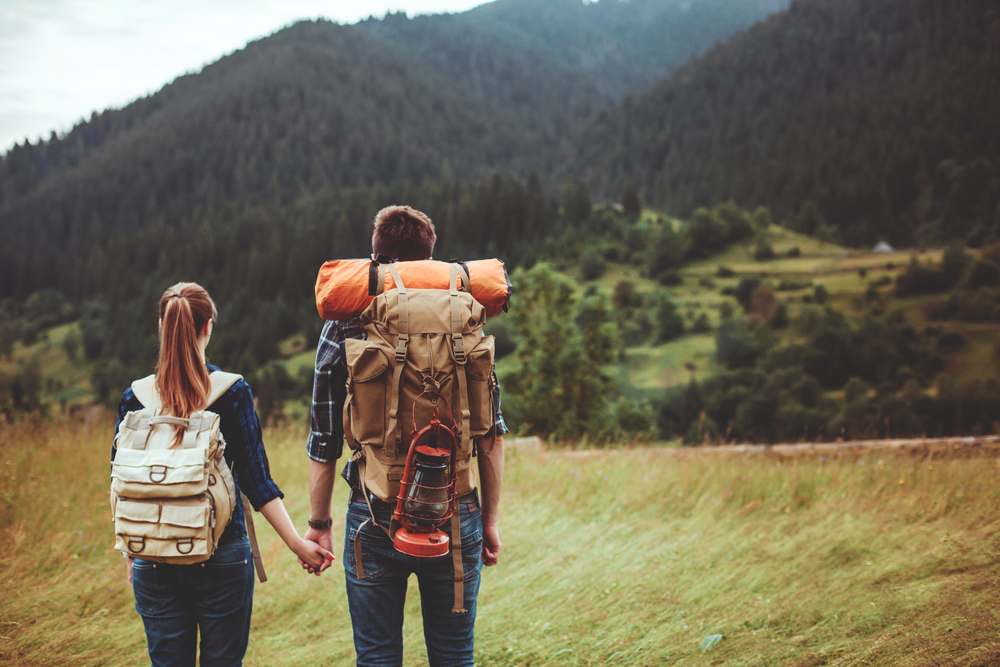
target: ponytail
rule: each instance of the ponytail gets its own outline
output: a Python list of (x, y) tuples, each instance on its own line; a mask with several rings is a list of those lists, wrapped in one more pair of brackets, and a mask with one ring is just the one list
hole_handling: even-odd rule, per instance
[[(199, 353), (199, 337), (209, 322), (217, 320), (217, 311), (214, 303), (205, 289), (194, 283), (178, 283), (164, 292), (159, 304), (160, 328), (160, 345), (155, 384), (163, 407), (173, 416), (187, 418), (193, 413), (206, 408), (211, 386), (208, 372)], [(173, 447), (179, 446), (183, 438), (184, 428), (177, 425), (177, 434)]]

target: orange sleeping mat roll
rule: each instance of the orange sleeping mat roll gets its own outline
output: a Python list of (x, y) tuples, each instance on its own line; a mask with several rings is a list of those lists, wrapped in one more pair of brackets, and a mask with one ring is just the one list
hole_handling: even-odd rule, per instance
[[(345, 320), (360, 315), (374, 300), (377, 290), (378, 264), (368, 259), (329, 260), (320, 267), (315, 289), (317, 311), (324, 320)], [(504, 311), (513, 289), (503, 262), (495, 258), (460, 263), (469, 273), (470, 293), (485, 308), (487, 317), (494, 317)], [(421, 260), (395, 263), (394, 265), (407, 289), (449, 289), (451, 274), (450, 263), (436, 260)], [(391, 274), (387, 269), (384, 273), (384, 292), (393, 289), (397, 286)], [(459, 285), (463, 282), (459, 273)]]

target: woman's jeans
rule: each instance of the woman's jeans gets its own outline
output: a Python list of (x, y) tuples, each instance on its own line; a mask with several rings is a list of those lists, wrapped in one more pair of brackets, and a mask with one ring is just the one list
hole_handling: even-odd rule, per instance
[(226, 667), (241, 665), (248, 643), (254, 584), (254, 569), (249, 541), (243, 537), (219, 547), (209, 560), (202, 563), (183, 565), (171, 565), (136, 559), (133, 568), (133, 587), (137, 610), (142, 617), (153, 667), (191, 667), (195, 666), (197, 635), (200, 627), (201, 666)]
[[(474, 627), (482, 561), (482, 528), (481, 511), (476, 503), (460, 504), (465, 613), (453, 613), (455, 590), (454, 572), (451, 554), (436, 558), (421, 558), (405, 555), (395, 550), (385, 531), (372, 524), (368, 505), (363, 501), (350, 503), (347, 515), (344, 558), (346, 588), (352, 620), (358, 667), (397, 667), (402, 664), (403, 652), (402, 629), (408, 576), (416, 573), (420, 593), (425, 641), (430, 667), (473, 666)], [(372, 506), (379, 524), (388, 527), (392, 512), (387, 504), (379, 502)], [(358, 579), (354, 539), (360, 529), (364, 579)], [(443, 528), (450, 535), (450, 522)]]

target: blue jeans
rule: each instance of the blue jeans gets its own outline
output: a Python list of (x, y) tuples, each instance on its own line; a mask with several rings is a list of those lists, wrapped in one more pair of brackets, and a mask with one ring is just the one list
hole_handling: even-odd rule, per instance
[(201, 632), (200, 661), (202, 667), (237, 667), (241, 665), (248, 643), (254, 585), (254, 569), (249, 541), (244, 537), (219, 547), (209, 560), (202, 563), (183, 565), (170, 565), (135, 559), (133, 571), (133, 587), (137, 611), (142, 617), (153, 667), (191, 667), (195, 665), (198, 628)]
[[(474, 627), (482, 561), (482, 518), (478, 505), (461, 504), (460, 509), (465, 613), (453, 613), (455, 584), (452, 554), (437, 558), (418, 558), (397, 552), (383, 529), (372, 525), (368, 506), (363, 501), (350, 503), (346, 521), (344, 562), (347, 593), (352, 620), (358, 667), (397, 667), (402, 664), (403, 652), (402, 631), (405, 599), (409, 574), (416, 573), (420, 592), (425, 642), (430, 667), (464, 667), (473, 665)], [(379, 503), (373, 509), (380, 525), (388, 527), (392, 512), (387, 505)], [(358, 579), (354, 540), (360, 528), (363, 578)], [(444, 529), (450, 534), (450, 522)]]

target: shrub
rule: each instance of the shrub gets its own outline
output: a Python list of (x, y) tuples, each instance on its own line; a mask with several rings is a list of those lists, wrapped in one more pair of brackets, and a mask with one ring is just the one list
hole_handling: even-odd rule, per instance
[(641, 213), (642, 205), (635, 184), (630, 181), (625, 187), (622, 194), (622, 204), (625, 215), (635, 217)]
[(823, 285), (817, 285), (814, 290), (813, 298), (815, 302), (820, 305), (826, 304), (829, 298), (829, 293)]
[(756, 244), (753, 257), (757, 261), (768, 261), (776, 258), (776, 254), (770, 242), (765, 239), (761, 239)]
[(970, 269), (966, 281), (965, 288), (974, 290), (983, 287), (995, 287), (1000, 281), (1000, 266), (992, 262), (981, 259), (975, 262)]
[(808, 287), (812, 286), (812, 281), (808, 279), (799, 279), (799, 280), (784, 278), (780, 282), (776, 289), (779, 291), (795, 291), (808, 288)]
[(728, 318), (721, 321), (717, 330), (715, 338), (716, 348), (716, 357), (720, 364), (730, 369), (748, 367), (753, 366), (762, 351), (759, 342), (744, 322), (733, 318)]
[(683, 284), (683, 277), (677, 271), (668, 271), (662, 273), (657, 276), (657, 282), (664, 286), (678, 286)]
[(616, 309), (626, 309), (641, 304), (641, 296), (635, 291), (634, 284), (630, 281), (619, 281), (615, 286), (612, 298), (612, 303)]
[(786, 328), (789, 325), (788, 310), (786, 303), (778, 303), (775, 307), (769, 319), (768, 323), (772, 328), (777, 330)]
[(964, 345), (966, 341), (964, 336), (960, 332), (954, 331), (950, 331), (940, 335), (937, 340), (937, 348), (943, 351), (951, 351), (959, 349)]
[(755, 276), (742, 276), (736, 288), (734, 296), (743, 308), (748, 312), (753, 295), (758, 288), (762, 283), (761, 279)]
[(622, 397), (616, 404), (614, 410), (614, 422), (620, 434), (626, 438), (635, 439), (644, 439), (651, 435), (653, 420), (652, 410), (646, 403)]
[(648, 264), (650, 275), (657, 276), (664, 272), (676, 270), (682, 266), (686, 250), (683, 237), (674, 232), (672, 224), (668, 220), (662, 226), (650, 252)]
[(794, 246), (787, 251), (787, 256), (790, 258), (796, 258), (801, 256), (801, 251), (798, 246)]
[(667, 298), (662, 298), (656, 309), (657, 337), (658, 342), (662, 343), (667, 342), (681, 336), (684, 332), (684, 324), (683, 319), (677, 311), (676, 305), (672, 301)]
[(896, 278), (895, 293), (900, 296), (919, 295), (945, 292), (955, 284), (949, 274), (937, 267), (921, 265), (914, 255), (911, 260), (906, 270)]
[(625, 233), (625, 243), (629, 251), (634, 252), (638, 252), (644, 250), (648, 247), (647, 242), (646, 234), (644, 230), (634, 226), (630, 226)]
[(737, 274), (730, 268), (726, 266), (720, 265), (717, 270), (716, 275), (721, 278), (726, 278), (733, 277)]
[(595, 280), (601, 276), (606, 271), (606, 264), (602, 256), (596, 249), (591, 247), (586, 249), (582, 254), (580, 260), (580, 270), (583, 280)]

